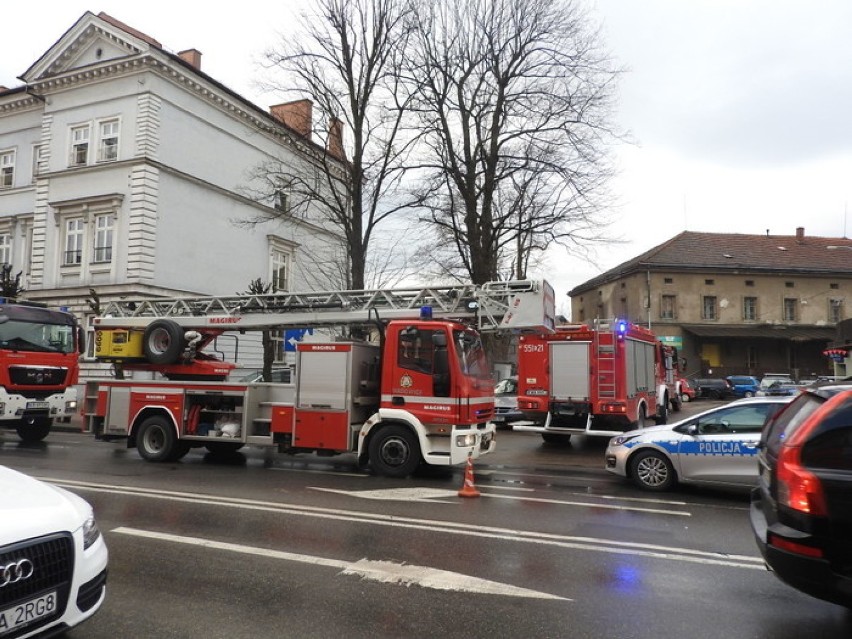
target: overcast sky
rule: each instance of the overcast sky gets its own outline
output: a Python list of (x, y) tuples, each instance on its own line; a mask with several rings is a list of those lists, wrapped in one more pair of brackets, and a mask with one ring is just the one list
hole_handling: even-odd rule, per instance
[[(602, 27), (605, 46), (628, 71), (621, 80), (616, 121), (636, 142), (617, 149), (619, 176), (611, 187), (620, 204), (610, 213), (615, 222), (610, 233), (628, 243), (598, 250), (594, 263), (565, 257), (564, 251), (551, 251), (547, 273), (561, 297), (571, 288), (685, 230), (791, 235), (802, 225), (808, 235), (840, 237), (852, 234), (852, 127), (852, 1), (841, 0), (587, 0)], [(263, 108), (278, 101), (276, 96), (262, 95), (253, 85), (262, 53), (292, 22), (293, 5), (308, 5), (310, 0), (267, 2), (252, 0), (217, 5), (154, 0), (137, 3), (107, 0), (92, 4), (71, 0), (42, 0), (38, 2), (4, 2), (0, 54), (0, 85), (18, 86), (18, 77), (86, 11), (103, 11), (158, 40), (172, 52), (194, 47), (202, 52), (202, 69)]]

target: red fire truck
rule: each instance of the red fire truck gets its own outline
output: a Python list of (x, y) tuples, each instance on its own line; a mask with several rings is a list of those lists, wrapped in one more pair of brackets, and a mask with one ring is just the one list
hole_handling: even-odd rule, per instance
[(519, 339), (518, 366), (518, 408), (532, 424), (515, 425), (513, 429), (539, 432), (547, 442), (567, 442), (572, 434), (613, 436), (634, 427), (643, 427), (649, 417), (665, 424), (669, 407), (680, 411), (681, 397), (676, 391), (678, 357), (674, 348), (662, 344), (650, 330), (625, 321), (596, 322), (591, 325), (560, 325), (554, 333), (522, 335)]
[(83, 348), (83, 334), (74, 316), (66, 312), (50, 309), (34, 303), (8, 303), (0, 299), (0, 427), (15, 429), (24, 442), (42, 441), (47, 435), (55, 418), (71, 417), (77, 410), (76, 384), (79, 372), (79, 354)]
[[(110, 380), (89, 382), (85, 391), (84, 415), (87, 427), (102, 439), (124, 438), (148, 461), (173, 461), (200, 445), (213, 452), (233, 451), (246, 444), (276, 447), (282, 453), (314, 452), (325, 455), (352, 452), (381, 475), (400, 477), (410, 474), (421, 463), (452, 466), (494, 450), (494, 381), (478, 331), (463, 322), (475, 319), (479, 330), (553, 330), (555, 299), (549, 284), (524, 280), (473, 286), (298, 294), (294, 293), (212, 298), (122, 301), (110, 304), (96, 323), (97, 357), (126, 369), (162, 372), (167, 381)], [(362, 333), (371, 332), (376, 341), (327, 339), (298, 343), (294, 384), (222, 382), (232, 366), (204, 354), (203, 347), (224, 330), (243, 331), (307, 326), (359, 328)]]

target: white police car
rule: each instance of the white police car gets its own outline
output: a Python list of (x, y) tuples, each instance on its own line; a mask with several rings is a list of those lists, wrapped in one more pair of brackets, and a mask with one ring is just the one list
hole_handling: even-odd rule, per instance
[(108, 552), (102, 536), (95, 522), (91, 506), (83, 499), (65, 490), (37, 480), (0, 465), (0, 639), (52, 636), (77, 625), (95, 613), (104, 601), (108, 558)]
[(673, 424), (630, 431), (611, 439), (605, 453), (606, 470), (627, 477), (643, 489), (658, 491), (672, 489), (678, 482), (749, 486), (757, 483), (758, 469), (756, 454), (762, 428), (767, 419), (792, 400), (792, 397), (768, 396), (742, 399), (703, 412)]

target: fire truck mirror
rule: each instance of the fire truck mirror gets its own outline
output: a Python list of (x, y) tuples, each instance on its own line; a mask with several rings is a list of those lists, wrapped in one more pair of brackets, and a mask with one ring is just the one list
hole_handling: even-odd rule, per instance
[(433, 391), (436, 397), (445, 397), (449, 396), (450, 388), (450, 381), (448, 352), (446, 347), (437, 347), (434, 354), (434, 372), (432, 376), (433, 382)]
[(432, 335), (432, 342), (435, 347), (440, 348), (446, 348), (447, 344), (447, 338), (445, 333), (441, 332), (434, 332)]
[(687, 367), (687, 360), (685, 357), (681, 357), (683, 358), (680, 358), (680, 367), (681, 371), (685, 371)]
[(83, 328), (78, 325), (77, 328), (77, 344), (78, 352), (82, 354), (86, 352), (86, 345), (85, 332)]

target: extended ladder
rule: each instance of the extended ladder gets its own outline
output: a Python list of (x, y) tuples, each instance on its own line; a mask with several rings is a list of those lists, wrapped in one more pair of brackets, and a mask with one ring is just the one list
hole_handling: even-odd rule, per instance
[(423, 307), (429, 307), (433, 318), (454, 319), (476, 319), (477, 327), (482, 331), (503, 329), (552, 331), (555, 323), (555, 301), (552, 287), (545, 281), (518, 280), (474, 285), (295, 293), (285, 292), (224, 296), (124, 299), (107, 303), (100, 317), (94, 320), (98, 328), (143, 328), (156, 319), (169, 319), (186, 328), (247, 329), (260, 329), (268, 327), (291, 327), (365, 324), (381, 320), (418, 318)]

